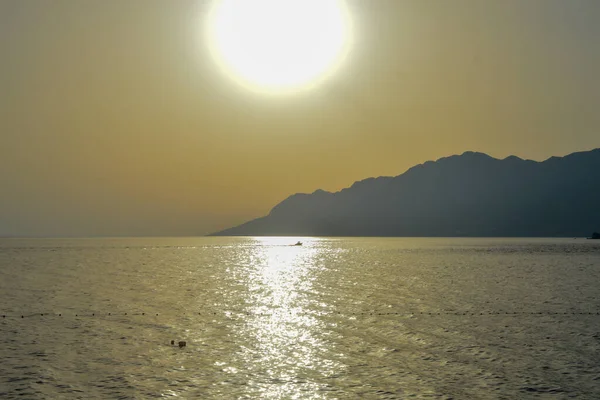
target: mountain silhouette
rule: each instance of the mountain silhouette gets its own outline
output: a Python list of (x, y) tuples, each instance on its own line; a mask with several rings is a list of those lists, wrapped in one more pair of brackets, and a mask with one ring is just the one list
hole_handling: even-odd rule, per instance
[(500, 160), (478, 152), (467, 152), (414, 166), (400, 176), (371, 178), (356, 182), (350, 187), (334, 193), (318, 190), (311, 194), (294, 194), (275, 206), (268, 215), (210, 235), (215, 236), (283, 236), (429, 236), (582, 237), (600, 229), (600, 148), (590, 151), (574, 153), (563, 157), (552, 157), (542, 162), (526, 160), (513, 156)]

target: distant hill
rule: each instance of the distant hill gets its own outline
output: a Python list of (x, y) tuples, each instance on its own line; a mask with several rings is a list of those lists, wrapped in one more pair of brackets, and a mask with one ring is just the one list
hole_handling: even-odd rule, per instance
[(370, 178), (356, 182), (350, 187), (335, 193), (318, 190), (311, 194), (294, 194), (275, 206), (268, 215), (211, 235), (216, 236), (270, 235), (335, 236), (501, 236), (584, 237), (600, 229), (600, 148), (591, 151), (574, 153), (563, 157), (552, 157), (541, 163), (512, 156), (499, 160), (482, 153), (468, 152), (417, 165), (397, 177)]

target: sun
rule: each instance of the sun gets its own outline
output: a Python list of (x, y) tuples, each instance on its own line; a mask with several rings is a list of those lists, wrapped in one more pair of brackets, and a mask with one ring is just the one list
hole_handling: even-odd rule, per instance
[(255, 91), (277, 93), (301, 90), (313, 87), (335, 71), (348, 52), (351, 40), (351, 21), (347, 7), (343, 0), (216, 0), (209, 13), (208, 34), (210, 50), (220, 68), (246, 87)]

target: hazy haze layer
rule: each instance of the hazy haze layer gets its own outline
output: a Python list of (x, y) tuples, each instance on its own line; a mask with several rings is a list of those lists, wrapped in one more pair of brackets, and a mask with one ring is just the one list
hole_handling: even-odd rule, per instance
[(537, 160), (600, 146), (600, 80), (596, 71), (600, 71), (600, 3), (594, 0), (420, 1), (349, 1), (356, 31), (354, 49), (336, 77), (318, 89), (298, 96), (273, 98), (249, 94), (218, 71), (208, 52), (202, 33), (209, 1), (116, 0), (84, 1), (0, 0), (0, 235), (196, 235), (218, 230), (267, 213), (270, 207), (293, 193), (340, 189), (366, 177), (399, 174), (413, 165), (468, 150), (479, 151), (501, 158), (512, 154)]

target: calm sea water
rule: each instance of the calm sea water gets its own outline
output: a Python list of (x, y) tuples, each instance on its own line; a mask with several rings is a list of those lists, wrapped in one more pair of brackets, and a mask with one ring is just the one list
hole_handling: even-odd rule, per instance
[[(303, 238), (304, 246), (291, 246), (299, 238), (168, 238), (150, 239), (1, 240), (0, 249), (0, 397), (39, 399), (140, 399), (164, 397), (198, 398), (337, 399), (367, 398), (378, 399), (430, 398), (455, 399), (600, 398), (600, 241), (577, 239), (437, 239)], [(187, 347), (178, 348), (179, 340), (186, 340)]]

